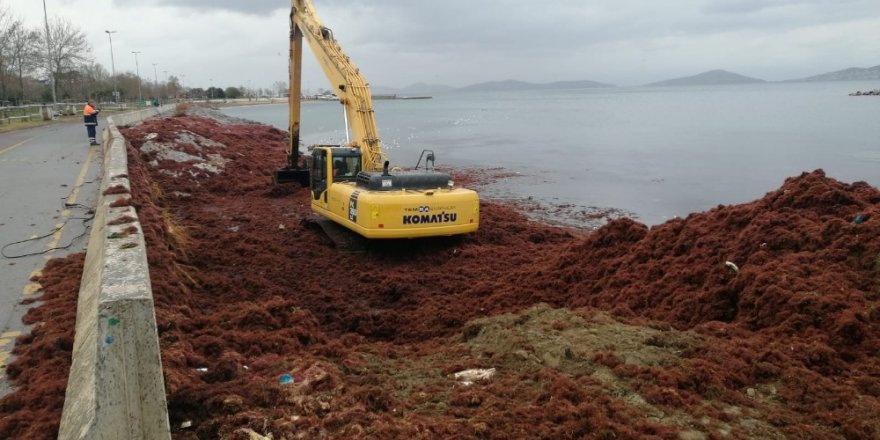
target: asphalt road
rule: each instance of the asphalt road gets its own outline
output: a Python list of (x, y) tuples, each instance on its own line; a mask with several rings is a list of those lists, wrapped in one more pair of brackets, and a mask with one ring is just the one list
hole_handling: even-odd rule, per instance
[(81, 123), (64, 123), (0, 134), (0, 245), (2, 252), (0, 259), (0, 397), (11, 392), (4, 370), (16, 337), (27, 330), (20, 320), (28, 308), (20, 303), (25, 299), (39, 296), (39, 286), (29, 280), (51, 258), (84, 251), (88, 240), (90, 221), (97, 199), (101, 173), (101, 147), (89, 147), (85, 128)]

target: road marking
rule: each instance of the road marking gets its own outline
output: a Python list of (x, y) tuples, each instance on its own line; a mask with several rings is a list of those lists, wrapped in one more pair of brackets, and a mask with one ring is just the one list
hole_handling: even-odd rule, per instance
[(81, 168), (79, 175), (75, 184), (74, 189), (71, 194), (67, 201), (68, 204), (71, 205), (76, 203), (79, 193), (81, 187), (84, 182), (92, 161), (97, 151), (96, 146), (92, 146), (89, 151), (89, 153), (86, 160)]
[(4, 149), (0, 150), (0, 155), (1, 155), (10, 151), (11, 151), (27, 142), (34, 139), (34, 137), (32, 137), (25, 140), (11, 146)]
[[(81, 188), (84, 182), (92, 161), (97, 151), (96, 147), (92, 146), (87, 157), (82, 166), (79, 174), (74, 185), (74, 188), (71, 192), (66, 201), (66, 205), (72, 205), (76, 204)], [(50, 250), (43, 258), (48, 261), (53, 257), (55, 250), (59, 243), (64, 230), (64, 226), (71, 213), (69, 209), (63, 209), (59, 218), (63, 221), (55, 225), (57, 231), (52, 235), (52, 240), (47, 246)]]
[[(8, 345), (13, 342), (15, 338), (21, 335), (21, 331), (10, 331), (1, 334), (0, 337), (0, 347), (4, 347)], [(0, 369), (5, 369), (6, 365), (6, 361), (11, 355), (11, 351), (5, 350), (0, 350)]]
[(43, 288), (42, 284), (36, 283), (29, 283), (23, 288), (22, 295), (25, 296), (29, 296), (42, 290)]
[(7, 332), (0, 336), (0, 347), (4, 347), (8, 345), (9, 345), (10, 342), (14, 341), (17, 337), (21, 336), (21, 332)]

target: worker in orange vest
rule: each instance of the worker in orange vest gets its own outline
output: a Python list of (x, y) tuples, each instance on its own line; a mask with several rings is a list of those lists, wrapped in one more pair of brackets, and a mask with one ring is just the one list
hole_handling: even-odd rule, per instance
[(86, 127), (90, 145), (98, 145), (96, 138), (96, 129), (98, 122), (97, 116), (100, 110), (95, 105), (92, 99), (89, 99), (83, 110), (84, 122)]

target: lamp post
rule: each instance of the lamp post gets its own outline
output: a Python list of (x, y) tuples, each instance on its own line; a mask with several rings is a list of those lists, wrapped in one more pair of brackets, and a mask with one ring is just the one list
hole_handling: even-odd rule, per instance
[(213, 78), (210, 78), (209, 81), (209, 92), (210, 90), (209, 96), (209, 100), (214, 98), (213, 97), (214, 90), (213, 87)]
[(139, 64), (137, 55), (142, 52), (138, 51), (132, 51), (131, 53), (135, 55), (136, 63), (136, 72), (138, 77), (138, 81), (139, 97), (140, 102), (143, 102), (142, 92), (141, 85), (141, 79), (139, 75)]
[(112, 39), (112, 34), (118, 31), (104, 30), (108, 35), (110, 43), (111, 55), (111, 63), (113, 76), (114, 88), (114, 102), (118, 104), (118, 98), (119, 96), (117, 84), (117, 80), (115, 70), (115, 59), (113, 50)]
[(54, 119), (54, 113), (57, 106), (57, 100), (55, 78), (52, 63), (52, 43), (51, 39), (45, 0), (43, 0), (44, 18), (46, 31), (47, 53), (47, 58), (52, 91), (53, 103), (52, 115), (49, 116)]
[(156, 98), (158, 101), (159, 97), (159, 92), (158, 79), (157, 74), (156, 67), (158, 63), (152, 63), (152, 64), (154, 68), (154, 82), (156, 89)]

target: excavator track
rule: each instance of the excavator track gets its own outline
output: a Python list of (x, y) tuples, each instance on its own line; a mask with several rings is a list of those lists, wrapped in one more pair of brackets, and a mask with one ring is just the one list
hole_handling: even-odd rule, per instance
[(326, 240), (328, 244), (337, 249), (340, 253), (347, 254), (361, 254), (366, 253), (367, 249), (368, 240), (364, 237), (332, 221), (317, 215), (312, 215), (303, 220), (304, 224), (314, 230), (319, 231)]

